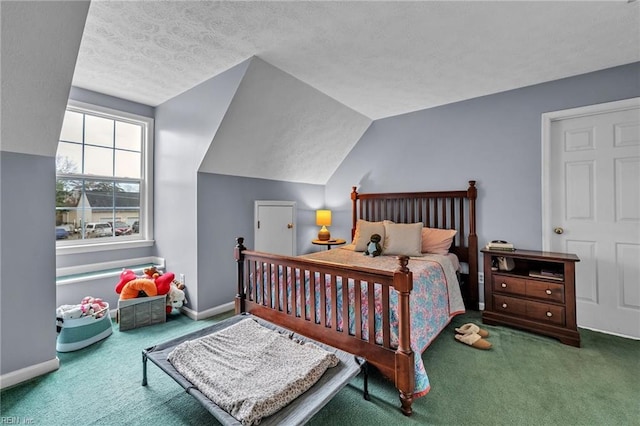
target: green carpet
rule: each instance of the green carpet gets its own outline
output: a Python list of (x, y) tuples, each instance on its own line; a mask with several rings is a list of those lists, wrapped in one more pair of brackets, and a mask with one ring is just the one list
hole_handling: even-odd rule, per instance
[[(453, 328), (468, 322), (481, 323), (478, 311), (456, 317), (423, 355), (431, 384), (431, 393), (413, 402), (414, 415), (408, 419), (400, 414), (398, 396), (393, 386), (378, 374), (372, 373), (370, 380), (371, 402), (362, 400), (362, 377), (358, 376), (310, 421), (310, 425), (393, 425), (408, 424), (469, 425), (640, 425), (640, 342), (580, 329), (582, 348), (576, 348), (564, 345), (553, 339), (504, 327), (482, 326), (490, 331), (491, 351), (481, 351), (456, 342)], [(61, 365), (60, 370), (0, 392), (0, 412), (2, 423), (45, 425), (97, 424), (106, 425), (193, 425), (216, 424), (215, 419), (178, 385), (150, 362), (148, 367), (149, 386), (141, 387), (141, 349), (206, 326), (228, 315), (196, 322), (182, 315), (174, 315), (166, 323), (122, 332), (114, 325), (114, 333), (109, 338), (79, 351), (59, 354)]]

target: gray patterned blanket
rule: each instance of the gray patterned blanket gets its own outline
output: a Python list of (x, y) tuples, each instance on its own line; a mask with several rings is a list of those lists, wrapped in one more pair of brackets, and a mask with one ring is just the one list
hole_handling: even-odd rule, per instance
[(169, 354), (168, 359), (176, 369), (214, 403), (234, 417), (244, 425), (254, 425), (259, 423), (261, 419), (278, 411), (307, 390), (316, 383), (328, 368), (336, 366), (340, 361), (334, 354), (323, 349), (312, 343), (300, 343), (291, 339), (287, 336), (261, 326), (251, 319), (246, 319), (222, 330), (192, 341), (186, 341), (179, 345)]

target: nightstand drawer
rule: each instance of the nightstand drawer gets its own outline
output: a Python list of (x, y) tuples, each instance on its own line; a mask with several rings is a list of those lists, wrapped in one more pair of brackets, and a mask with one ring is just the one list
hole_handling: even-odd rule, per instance
[(519, 316), (525, 316), (527, 311), (526, 306), (527, 302), (525, 300), (514, 298), (504, 296), (494, 295), (493, 299), (494, 303), (494, 311)]
[(533, 320), (552, 323), (556, 325), (565, 325), (565, 311), (564, 307), (528, 301), (526, 307), (526, 315)]
[(493, 288), (493, 292), (507, 293), (519, 295), (526, 295), (526, 280), (521, 278), (510, 276), (496, 274), (492, 276)]
[(564, 292), (564, 285), (540, 281), (528, 280), (526, 286), (526, 296), (546, 300), (562, 303), (565, 301)]

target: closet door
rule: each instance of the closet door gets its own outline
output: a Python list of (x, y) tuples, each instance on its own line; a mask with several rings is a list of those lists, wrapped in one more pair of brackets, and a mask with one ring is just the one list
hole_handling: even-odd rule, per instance
[(254, 225), (255, 245), (255, 250), (260, 251), (283, 255), (294, 256), (296, 253), (296, 215), (295, 202), (289, 201), (255, 201), (255, 221)]

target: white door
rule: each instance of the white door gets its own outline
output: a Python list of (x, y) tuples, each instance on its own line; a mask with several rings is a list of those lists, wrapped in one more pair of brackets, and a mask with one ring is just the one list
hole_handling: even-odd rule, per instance
[(293, 256), (296, 252), (296, 224), (295, 202), (283, 201), (255, 201), (255, 223), (254, 227), (255, 243), (255, 250), (260, 251), (283, 255)]
[(575, 253), (581, 260), (576, 265), (576, 289), (577, 321), (579, 326), (618, 335), (640, 338), (640, 97), (630, 100), (547, 114), (543, 115), (543, 246), (545, 250)]

